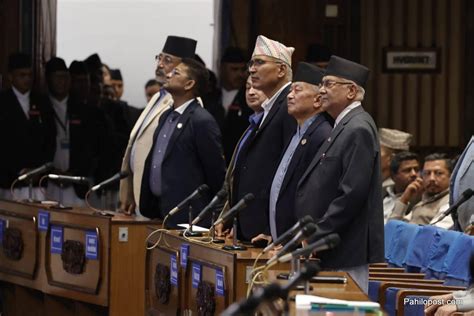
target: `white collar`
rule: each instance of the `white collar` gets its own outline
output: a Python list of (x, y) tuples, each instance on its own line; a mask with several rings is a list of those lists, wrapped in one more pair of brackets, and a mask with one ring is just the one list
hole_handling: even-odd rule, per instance
[(195, 98), (191, 99), (187, 101), (182, 105), (175, 109), (173, 110), (179, 113), (181, 116), (187, 108), (195, 99), (193, 99)]
[(271, 98), (267, 99), (263, 102), (261, 106), (267, 114), (270, 111), (275, 101), (284, 89), (291, 84), (291, 81), (281, 87)]
[(355, 101), (352, 103), (343, 110), (337, 117), (334, 124), (334, 128), (336, 128), (336, 127), (349, 112), (359, 106), (361, 106), (361, 102), (359, 101)]
[(18, 99), (23, 99), (21, 100), (29, 99), (30, 93), (31, 91), (30, 90), (23, 94), (17, 90), (13, 85), (12, 88), (12, 89), (14, 93)]

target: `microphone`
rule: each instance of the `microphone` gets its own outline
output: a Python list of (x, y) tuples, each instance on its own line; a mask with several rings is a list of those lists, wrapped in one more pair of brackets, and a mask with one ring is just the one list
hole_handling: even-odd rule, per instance
[(36, 175), (47, 172), (48, 171), (54, 167), (52, 166), (54, 166), (52, 162), (49, 162), (35, 169), (29, 171), (21, 175), (17, 178), (17, 181), (22, 181), (30, 178)]
[(307, 215), (302, 218), (291, 228), (266, 247), (263, 250), (264, 253), (268, 251), (274, 247), (275, 246), (280, 244), (284, 244), (289, 241), (294, 234), (299, 230), (303, 228), (307, 223), (313, 222), (313, 218), (309, 215)]
[(301, 242), (303, 240), (314, 234), (317, 228), (316, 224), (315, 224), (311, 222), (305, 225), (298, 234), (297, 234), (275, 255), (267, 261), (266, 265), (269, 265), (276, 261), (285, 254), (287, 253), (295, 250)]
[(455, 212), (456, 212), (459, 207), (473, 196), (474, 192), (472, 189), (468, 188), (463, 192), (458, 200), (445, 211), (440, 216), (436, 221), (429, 225), (434, 225), (442, 220), (447, 216)]
[(90, 183), (90, 179), (86, 177), (76, 176), (59, 175), (55, 174), (49, 174), (48, 177), (49, 179), (56, 180), (64, 182), (68, 182), (82, 184), (86, 183), (88, 184)]
[(326, 250), (332, 249), (338, 245), (340, 241), (340, 236), (336, 233), (332, 233), (317, 241), (310, 244), (303, 248), (298, 249), (279, 258), (278, 261), (282, 263), (290, 261), (293, 258), (298, 258), (301, 256), (307, 256), (313, 252), (320, 252)]
[(221, 189), (211, 201), (200, 213), (192, 222), (192, 225), (196, 225), (208, 212), (215, 208), (218, 204), (222, 202), (226, 199), (228, 194), (227, 190), (223, 189)]
[(254, 200), (254, 196), (252, 193), (248, 193), (233, 207), (227, 212), (220, 217), (214, 224), (214, 226), (215, 226), (225, 221), (226, 221), (230, 218), (234, 217), (238, 212), (248, 206), (249, 202), (253, 201)]
[(129, 176), (129, 173), (125, 171), (122, 171), (115, 174), (115, 175), (111, 177), (92, 187), (90, 191), (93, 192), (101, 189), (105, 187), (115, 183), (120, 180)]
[(290, 291), (300, 283), (310, 279), (320, 271), (319, 265), (315, 263), (308, 263), (303, 266), (300, 272), (295, 275), (286, 285), (282, 287), (276, 283), (272, 283), (265, 287), (256, 289), (253, 295), (248, 298), (229, 306), (221, 315), (225, 316), (244, 315), (251, 315), (258, 306), (263, 302), (268, 301), (272, 301), (278, 298), (286, 299)]
[(202, 184), (193, 192), (175, 207), (168, 213), (168, 217), (173, 215), (184, 208), (187, 204), (191, 202), (191, 201), (201, 197), (201, 195), (209, 189), (209, 188), (206, 184)]

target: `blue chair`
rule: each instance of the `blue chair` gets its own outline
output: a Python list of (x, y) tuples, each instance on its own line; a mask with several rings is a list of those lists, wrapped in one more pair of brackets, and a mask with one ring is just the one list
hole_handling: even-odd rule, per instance
[(440, 228), (438, 228), (435, 234), (435, 242), (431, 246), (429, 250), (428, 255), (429, 260), (426, 268), (422, 268), (421, 272), (426, 274), (425, 279), (433, 279), (444, 280), (446, 275), (446, 271), (444, 265), (445, 259), (450, 247), (461, 233), (454, 231), (450, 231)]
[(404, 263), (407, 252), (409, 245), (412, 241), (416, 234), (419, 229), (418, 225), (404, 223), (399, 226), (397, 226), (396, 235), (392, 237), (395, 240), (390, 251), (389, 258), (389, 262), (391, 266), (398, 267), (404, 267)]
[(386, 223), (384, 227), (384, 238), (385, 258), (388, 263), (391, 251), (394, 246), (395, 243), (398, 242), (396, 236), (398, 235), (397, 232), (398, 227), (399, 227), (406, 224), (405, 222), (396, 220), (391, 220)]
[(432, 226), (421, 226), (407, 250), (407, 254), (404, 263), (405, 268), (406, 272), (419, 273), (422, 269), (427, 267), (429, 259), (429, 250), (436, 241), (436, 234), (437, 228)]
[(467, 287), (471, 282), (471, 278), (469, 264), (470, 259), (473, 249), (474, 238), (470, 236), (460, 233), (451, 246), (446, 256), (442, 270), (446, 273), (444, 285), (457, 286), (463, 286)]

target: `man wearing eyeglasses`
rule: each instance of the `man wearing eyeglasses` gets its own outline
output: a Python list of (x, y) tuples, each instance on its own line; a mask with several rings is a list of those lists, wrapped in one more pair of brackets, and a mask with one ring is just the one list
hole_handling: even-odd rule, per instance
[[(414, 224), (427, 225), (436, 221), (439, 215), (449, 208), (449, 190), (450, 178), (453, 167), (452, 162), (445, 154), (436, 153), (426, 156), (421, 174), (421, 178), (419, 177), (414, 181), (408, 185), (401, 197), (395, 202), (395, 206), (390, 219), (397, 219), (407, 221)], [(451, 217), (447, 216), (441, 221), (434, 225), (445, 228), (451, 228), (454, 224)], [(417, 195), (422, 195), (421, 201), (414, 205), (409, 204)], [(406, 215), (408, 208), (412, 208), (408, 215)]]
[(339, 270), (348, 272), (351, 276), (367, 294), (368, 288), (368, 264), (384, 261), (383, 244), (383, 222), (381, 186), (380, 156), (377, 129), (371, 117), (361, 106), (365, 92), (364, 87), (368, 78), (369, 70), (364, 66), (336, 56), (332, 56), (322, 81), (320, 89), (322, 108), (328, 112), (336, 122), (330, 135), (321, 147), (299, 181), (296, 192), (295, 207), (298, 218), (311, 214), (317, 225), (316, 233), (307, 241), (312, 242), (336, 232), (342, 241), (334, 249), (315, 254), (321, 261), (321, 266), (328, 270)]
[[(139, 201), (145, 160), (149, 153), (153, 143), (153, 135), (161, 115), (172, 104), (173, 100), (171, 96), (163, 87), (159, 92), (154, 95), (143, 111), (132, 129), (123, 160), (121, 170), (129, 172), (129, 176), (121, 181), (119, 194), (120, 202), (120, 209), (130, 215), (136, 211), (139, 215), (141, 213), (137, 207)], [(166, 75), (170, 72), (181, 62), (182, 58), (193, 58), (195, 54), (195, 50), (197, 42), (189, 38), (174, 36), (168, 36), (161, 53), (155, 57), (157, 64), (155, 73), (157, 82), (163, 85), (166, 81)]]
[(263, 111), (252, 119), (251, 127), (246, 131), (237, 145), (234, 164), (228, 167), (233, 168), (232, 175), (232, 184), (230, 188), (229, 203), (231, 208), (248, 193), (254, 194), (255, 199), (246, 209), (239, 213), (238, 218), (239, 228), (237, 234), (239, 239), (247, 241), (260, 234), (270, 235), (268, 212), (270, 188), (272, 180), (279, 163), (280, 157), (295, 131), (296, 125), (296, 120), (287, 113), (287, 96), (289, 92), (292, 77), (291, 64), (291, 57), (294, 49), (261, 35), (257, 38), (254, 51), (249, 66), (250, 77), (254, 88), (262, 91), (268, 98), (262, 105)]

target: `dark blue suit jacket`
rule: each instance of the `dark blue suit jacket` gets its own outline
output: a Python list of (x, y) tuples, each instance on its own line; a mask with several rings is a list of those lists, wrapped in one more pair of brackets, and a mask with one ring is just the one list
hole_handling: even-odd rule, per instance
[(303, 136), (294, 153), (287, 170), (280, 190), (276, 206), (276, 218), (277, 232), (278, 236), (282, 234), (293, 226), (299, 219), (296, 215), (294, 205), (297, 185), (301, 177), (313, 159), (322, 144), (329, 136), (332, 130), (333, 120), (327, 113), (321, 113), (309, 127)]
[[(150, 190), (149, 181), (152, 157), (156, 143), (156, 138), (167, 116), (173, 109), (168, 110), (162, 114), (157, 128), (155, 132), (153, 145), (147, 158), (145, 164), (140, 195), (140, 211), (144, 216), (163, 219), (169, 211), (183, 200), (202, 184), (207, 184), (210, 189), (205, 196), (192, 202), (194, 217), (198, 214), (222, 186), (225, 172), (225, 164), (223, 155), (219, 128), (213, 117), (194, 100), (179, 118), (178, 124), (171, 136), (162, 164), (162, 196), (158, 199)], [(182, 211), (169, 218), (167, 222), (171, 226), (188, 222), (188, 212)], [(182, 127), (178, 128), (179, 123)]]
[(381, 188), (380, 150), (376, 126), (369, 114), (360, 106), (349, 112), (333, 130), (328, 139), (320, 148), (318, 152), (298, 183), (296, 194), (295, 207), (298, 217), (310, 214), (317, 223), (317, 230), (312, 239), (318, 240), (331, 233), (336, 233), (340, 235), (341, 241), (335, 249), (316, 254), (321, 260), (321, 267), (336, 269), (359, 266), (365, 264), (384, 261), (384, 232)]
[(269, 199), (271, 184), (282, 154), (295, 131), (296, 125), (296, 120), (287, 113), (287, 95), (291, 86), (287, 86), (280, 94), (275, 101), (269, 113), (261, 125), (248, 139), (242, 148), (234, 167), (232, 186), (232, 190), (230, 200), (231, 207), (248, 193), (254, 194), (255, 198), (251, 204), (245, 209), (240, 212), (238, 217), (239, 221), (238, 238), (244, 240), (249, 240), (257, 235), (261, 233), (270, 234), (268, 213), (269, 211)]

